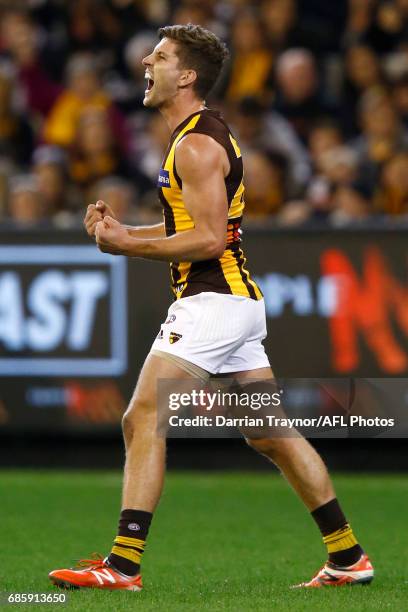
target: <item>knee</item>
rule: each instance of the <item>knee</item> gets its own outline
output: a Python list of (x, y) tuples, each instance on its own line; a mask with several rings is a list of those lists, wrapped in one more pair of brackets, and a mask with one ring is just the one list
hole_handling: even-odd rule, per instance
[(133, 437), (134, 425), (134, 421), (133, 416), (130, 410), (128, 409), (124, 414), (122, 418), (122, 430), (125, 440), (129, 440)]
[(281, 438), (264, 438), (256, 439), (246, 438), (247, 444), (257, 452), (266, 456), (273, 460), (277, 458), (280, 454), (284, 453), (286, 448), (285, 439)]
[(150, 421), (149, 416), (153, 416), (153, 410), (150, 402), (140, 397), (134, 397), (122, 418), (122, 431), (126, 440), (132, 439), (135, 432), (140, 425), (148, 425)]

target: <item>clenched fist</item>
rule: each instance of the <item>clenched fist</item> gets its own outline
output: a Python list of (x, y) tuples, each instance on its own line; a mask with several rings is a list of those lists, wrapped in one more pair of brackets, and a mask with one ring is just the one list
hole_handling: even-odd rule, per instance
[(99, 200), (95, 204), (91, 204), (87, 207), (87, 211), (84, 220), (84, 224), (87, 232), (90, 237), (94, 237), (97, 223), (103, 220), (106, 215), (112, 218), (116, 218), (110, 206), (103, 201)]
[(127, 245), (129, 237), (127, 229), (116, 220), (108, 215), (106, 215), (103, 220), (96, 223), (95, 236), (98, 248), (103, 252), (118, 255), (127, 255)]

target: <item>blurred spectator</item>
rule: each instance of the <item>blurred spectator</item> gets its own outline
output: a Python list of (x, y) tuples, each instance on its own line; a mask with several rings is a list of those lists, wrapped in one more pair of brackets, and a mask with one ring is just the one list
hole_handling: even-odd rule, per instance
[(310, 125), (316, 119), (326, 115), (335, 115), (334, 110), (324, 99), (319, 90), (319, 79), (316, 64), (313, 56), (307, 49), (291, 49), (286, 51), (278, 58), (276, 68), (276, 75), (278, 88), (274, 108), (288, 119), (303, 142), (307, 141)]
[[(127, 40), (136, 33), (146, 30), (155, 30), (171, 20), (171, 15), (170, 10), (176, 8), (180, 3), (178, 0), (170, 2), (167, 0), (109, 0), (109, 4), (116, 17), (118, 18), (121, 24), (123, 40)], [(96, 5), (100, 4), (99, 0), (95, 0)]]
[[(44, 145), (37, 148), (34, 153), (32, 163), (33, 173), (36, 179), (37, 188), (44, 202), (46, 209), (54, 214), (60, 213), (59, 217), (60, 225), (64, 222), (68, 223), (73, 220), (69, 218), (69, 214), (82, 207), (84, 204), (80, 195), (68, 178), (67, 157), (64, 151), (55, 146)], [(64, 217), (61, 215), (66, 211)]]
[(134, 190), (130, 182), (126, 181), (119, 177), (115, 176), (111, 176), (98, 182), (94, 187), (94, 192), (92, 197), (92, 201), (102, 200), (108, 203), (112, 209), (116, 218), (122, 223), (128, 223), (135, 222), (137, 215), (135, 196)]
[(278, 155), (267, 154), (254, 150), (246, 152), (244, 164), (245, 180), (245, 190), (246, 216), (249, 220), (259, 218), (265, 218), (276, 213), (283, 205), (285, 201), (285, 178), (286, 166), (285, 159)]
[(129, 176), (130, 170), (126, 158), (122, 155), (112, 130), (107, 111), (102, 108), (88, 107), (78, 117), (77, 131), (74, 139), (75, 145), (70, 149), (69, 170), (72, 180), (85, 192), (97, 180), (112, 174), (119, 174), (123, 176)]
[(392, 215), (397, 215), (408, 214), (408, 150), (396, 154), (385, 164), (381, 174), (379, 188), (374, 201), (376, 209), (383, 214)]
[(345, 58), (345, 71), (344, 94), (342, 105), (342, 113), (343, 123), (348, 134), (355, 134), (358, 128), (355, 115), (358, 101), (362, 94), (369, 89), (376, 87), (380, 88), (383, 85), (384, 81), (378, 57), (370, 47), (360, 44), (356, 44), (347, 50)]
[(385, 2), (379, 2), (373, 12), (373, 20), (366, 34), (367, 40), (376, 51), (382, 53), (387, 53), (396, 49), (403, 42), (407, 42), (407, 12), (405, 0), (390, 0)]
[(38, 30), (30, 18), (29, 13), (17, 8), (9, 8), (1, 14), (0, 35), (2, 49), (10, 54), (19, 66), (24, 66), (31, 63), (37, 55), (39, 47), (39, 41)]
[(37, 183), (35, 179), (32, 175), (19, 175), (12, 178), (9, 183), (9, 197), (8, 220), (18, 227), (23, 228), (34, 225), (48, 223), (50, 219), (50, 212), (46, 207), (45, 203), (38, 189)]
[(170, 135), (162, 116), (143, 107), (145, 84), (142, 60), (158, 42), (156, 29), (164, 23), (198, 22), (222, 37), (231, 48), (231, 58), (208, 104), (220, 108), (238, 139), (244, 157), (248, 216), (265, 219), (270, 215), (279, 224), (314, 222), (342, 225), (390, 215), (401, 221), (407, 217), (408, 83), (408, 0), (347, 0), (335, 4), (321, 0), (147, 0), (75, 0), (32, 0), (0, 3), (0, 216), (9, 208), (10, 216), (21, 223), (51, 223), (63, 228), (79, 220), (79, 210), (90, 201), (110, 198), (121, 218), (154, 223), (161, 215), (156, 192), (157, 173)]
[(312, 20), (299, 19), (299, 6), (300, 2), (297, 0), (262, 0), (260, 7), (260, 13), (263, 24), (265, 28), (267, 40), (269, 45), (274, 51), (279, 52), (283, 51), (289, 48), (307, 47), (308, 49), (321, 50), (322, 45), (329, 41), (333, 44), (333, 36), (330, 37), (329, 29), (326, 25), (320, 24), (315, 14)]
[(315, 168), (319, 168), (319, 160), (322, 154), (323, 154), (330, 150), (339, 146), (343, 143), (343, 138), (340, 127), (336, 122), (330, 119), (324, 119), (315, 122), (311, 127), (308, 140), (308, 145), (311, 157)]
[(111, 96), (125, 113), (143, 110), (143, 101), (145, 94), (146, 85), (145, 76), (145, 68), (142, 63), (142, 59), (151, 53), (157, 42), (157, 35), (150, 32), (142, 32), (131, 38), (127, 43), (124, 49), (124, 57), (126, 68), (126, 73), (125, 78), (118, 73), (111, 74), (110, 79), (106, 84), (106, 88), (109, 92)]
[(358, 168), (358, 160), (356, 155), (352, 148), (345, 146), (340, 146), (328, 150), (319, 157), (319, 165), (323, 175), (327, 177), (333, 184), (348, 184), (356, 179)]
[(147, 123), (135, 137), (132, 148), (134, 161), (136, 166), (134, 170), (138, 172), (138, 181), (139, 189), (146, 191), (152, 189), (156, 190), (158, 168), (160, 167), (165, 152), (168, 144), (170, 134), (167, 124), (161, 115), (157, 113), (149, 114)]
[(288, 167), (286, 192), (289, 197), (297, 197), (304, 188), (310, 176), (310, 166), (306, 149), (302, 144), (291, 126), (284, 117), (273, 111), (268, 112), (264, 105), (256, 98), (247, 97), (239, 101), (232, 115), (232, 123), (244, 155), (246, 149), (258, 149), (267, 153), (279, 153), (287, 159)]
[(0, 66), (0, 157), (7, 158), (18, 165), (26, 166), (30, 161), (33, 145), (33, 133), (30, 125), (25, 117), (13, 109), (13, 79), (7, 70), (5, 66)]
[(181, 0), (174, 8), (171, 18), (171, 24), (183, 24), (185, 25), (189, 23), (198, 24), (212, 31), (218, 36), (224, 39), (228, 37), (228, 31), (225, 23), (231, 18), (234, 12), (238, 13), (241, 10), (246, 8), (249, 4), (245, 0), (234, 2), (219, 2), (219, 0)]
[(343, 42), (345, 45), (354, 44), (364, 39), (364, 36), (371, 26), (373, 20), (374, 8), (376, 0), (348, 0), (348, 14), (347, 23), (343, 35)]
[(289, 226), (300, 225), (310, 221), (322, 223), (339, 227), (356, 223), (361, 223), (368, 219), (373, 212), (372, 200), (373, 192), (369, 185), (358, 179), (356, 158), (352, 151), (343, 146), (328, 150), (320, 156), (321, 174), (312, 181), (307, 193), (307, 200), (289, 202), (280, 213), (278, 217), (279, 224)]
[(298, 46), (302, 43), (296, 35), (297, 9), (295, 0), (264, 0), (261, 4), (260, 11), (261, 17), (266, 31), (266, 35), (269, 45), (275, 50), (279, 51), (292, 46)]
[(265, 32), (260, 19), (254, 12), (245, 11), (238, 14), (233, 23), (232, 28), (230, 68), (226, 86), (226, 99), (232, 101), (248, 96), (265, 96), (269, 87), (268, 83), (273, 65), (273, 55), (266, 44)]
[(338, 227), (348, 225), (352, 223), (360, 222), (368, 218), (371, 212), (371, 203), (372, 193), (365, 185), (361, 184), (358, 181), (349, 185), (339, 185), (334, 193), (333, 202), (333, 211), (329, 216), (330, 224)]
[[(343, 137), (340, 128), (336, 123), (329, 119), (325, 119), (316, 122), (312, 127), (309, 136), (308, 144), (313, 167), (313, 176), (309, 184), (307, 191), (307, 198), (313, 209), (314, 213), (325, 214), (330, 209), (334, 185), (339, 178), (338, 166), (353, 169), (353, 177), (356, 170), (357, 162), (356, 155), (342, 148), (343, 142)], [(340, 177), (342, 172), (340, 169)]]
[(408, 129), (408, 70), (407, 74), (403, 76), (394, 83), (392, 89), (392, 96), (394, 105), (406, 129)]
[(110, 0), (102, 2), (98, 0), (75, 0), (75, 2), (66, 2), (66, 18), (70, 52), (88, 51), (103, 57), (105, 63), (111, 67), (123, 49), (123, 45), (134, 35), (150, 30), (154, 30), (168, 22), (170, 3), (165, 0), (138, 0)]
[(177, 7), (176, 7), (172, 16), (172, 23), (186, 25), (189, 23), (199, 24), (207, 28), (211, 28), (210, 21), (210, 14), (209, 7), (203, 2), (186, 2)]
[(128, 42), (125, 48), (125, 55), (126, 63), (129, 69), (131, 78), (137, 83), (143, 84), (145, 89), (145, 67), (142, 63), (142, 61), (146, 56), (150, 54), (158, 42), (156, 34), (152, 32), (143, 32), (131, 38)]
[(371, 185), (375, 184), (378, 178), (381, 165), (390, 159), (395, 152), (408, 147), (408, 133), (403, 127), (390, 98), (385, 92), (369, 90), (362, 97), (359, 106), (361, 125), (363, 132), (352, 144), (359, 157), (359, 167), (362, 174)]
[(335, 192), (338, 187), (346, 187), (356, 180), (358, 175), (358, 161), (357, 156), (352, 149), (343, 145), (341, 146), (331, 147), (320, 153), (316, 160), (316, 174), (311, 181), (307, 191), (307, 199), (312, 208), (313, 214), (315, 218), (324, 219), (333, 207), (333, 197)]
[(40, 36), (38, 30), (27, 13), (16, 9), (10, 9), (1, 15), (0, 26), (0, 37), (2, 50), (10, 55), (14, 62), (16, 67), (19, 81), (24, 91), (28, 109), (42, 115), (47, 114), (54, 103), (61, 90), (60, 86), (53, 82), (43, 67), (43, 63), (40, 53)]
[(280, 210), (276, 216), (277, 225), (286, 227), (301, 226), (309, 222), (312, 217), (313, 212), (308, 202), (304, 200), (295, 200), (286, 203), (284, 207)]
[(123, 117), (104, 92), (101, 85), (96, 58), (88, 54), (78, 54), (71, 57), (67, 67), (67, 87), (56, 100), (55, 104), (45, 122), (43, 134), (46, 141), (60, 146), (67, 147), (71, 146), (74, 142), (78, 127), (81, 114), (88, 109), (100, 109), (106, 111), (110, 127), (115, 133), (117, 141), (123, 152), (127, 152), (128, 148), (127, 134)]
[(102, 3), (96, 0), (74, 0), (76, 1), (67, 3), (68, 15), (67, 26), (70, 50), (71, 52), (82, 51), (96, 52), (103, 49), (104, 54), (115, 51), (115, 48), (119, 48), (122, 36), (122, 25), (120, 19), (115, 13), (110, 3)]
[(349, 13), (348, 24), (344, 34), (344, 42), (347, 44), (363, 41), (369, 45), (378, 53), (386, 53), (395, 50), (399, 44), (406, 40), (407, 32), (407, 15), (406, 0), (390, 0), (377, 2), (376, 0), (349, 0)]

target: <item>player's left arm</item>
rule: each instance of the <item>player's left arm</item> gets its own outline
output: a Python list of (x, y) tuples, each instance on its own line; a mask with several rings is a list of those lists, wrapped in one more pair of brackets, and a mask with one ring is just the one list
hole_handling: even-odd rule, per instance
[(168, 261), (196, 261), (220, 257), (225, 250), (228, 209), (228, 204), (224, 178), (229, 170), (229, 161), (224, 148), (210, 137), (202, 134), (189, 134), (177, 144), (176, 153), (177, 172), (182, 181), (182, 191), (184, 204), (194, 223), (194, 228), (168, 237), (161, 237), (150, 239), (140, 239), (129, 235), (128, 231), (114, 219), (107, 217), (96, 226), (96, 239), (100, 250), (116, 254)]

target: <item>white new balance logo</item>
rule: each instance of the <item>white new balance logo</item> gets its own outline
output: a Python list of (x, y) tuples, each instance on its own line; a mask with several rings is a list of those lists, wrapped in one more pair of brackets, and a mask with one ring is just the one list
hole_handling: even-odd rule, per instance
[(114, 583), (116, 582), (115, 577), (110, 573), (108, 569), (104, 568), (104, 569), (97, 571), (99, 570), (91, 570), (91, 572), (97, 579), (100, 585), (104, 585), (104, 578), (109, 580), (109, 582)]

